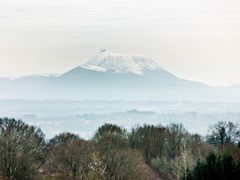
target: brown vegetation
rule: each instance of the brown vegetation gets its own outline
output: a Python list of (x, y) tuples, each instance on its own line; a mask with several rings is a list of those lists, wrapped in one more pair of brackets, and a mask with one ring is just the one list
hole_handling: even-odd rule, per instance
[(196, 134), (190, 134), (182, 125), (176, 124), (171, 124), (165, 127), (160, 125), (156, 126), (145, 125), (134, 128), (129, 134), (125, 129), (111, 124), (106, 124), (100, 127), (96, 132), (92, 140), (83, 140), (77, 135), (69, 133), (62, 133), (54, 137), (48, 141), (45, 141), (44, 136), (40, 129), (28, 125), (19, 120), (5, 118), (0, 120), (0, 179), (31, 180), (29, 179), (76, 180), (154, 180), (160, 179), (173, 180), (183, 177), (195, 177), (194, 172), (196, 171), (191, 172), (195, 166), (200, 166), (199, 163), (204, 161), (210, 152), (214, 152), (220, 156), (227, 153), (236, 160), (240, 158), (239, 140), (240, 136), (238, 124), (221, 122), (211, 127), (206, 140), (202, 137)]

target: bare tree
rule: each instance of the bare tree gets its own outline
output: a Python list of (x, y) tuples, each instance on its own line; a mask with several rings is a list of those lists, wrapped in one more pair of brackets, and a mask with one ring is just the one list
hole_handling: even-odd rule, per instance
[(94, 144), (90, 141), (83, 140), (78, 138), (72, 134), (68, 133), (64, 133), (54, 137), (54, 138), (49, 141), (52, 142), (57, 142), (59, 143), (54, 143), (55, 145), (50, 148), (48, 152), (45, 165), (45, 169), (48, 173), (50, 177), (56, 177), (59, 179), (72, 179), (74, 180), (91, 179), (91, 172), (92, 170), (88, 167), (92, 160), (91, 158), (94, 148)]
[(105, 175), (106, 173), (106, 164), (104, 164), (103, 159), (104, 158), (101, 158), (99, 154), (94, 152), (92, 155), (92, 163), (89, 164), (89, 168), (93, 171), (92, 176), (93, 179), (96, 180), (102, 180), (106, 179)]
[(44, 139), (44, 135), (41, 130), (36, 128), (32, 126), (27, 125), (20, 120), (18, 120), (5, 118), (0, 120), (0, 173), (3, 177), (11, 179), (33, 179), (37, 173), (37, 169), (41, 166), (44, 160), (45, 143)]
[(209, 134), (207, 137), (207, 142), (209, 142), (209, 143), (219, 147), (222, 148), (226, 145), (231, 144), (235, 144), (239, 143), (240, 139), (240, 130), (238, 125), (231, 122), (226, 122), (222, 121), (215, 124), (209, 129)]

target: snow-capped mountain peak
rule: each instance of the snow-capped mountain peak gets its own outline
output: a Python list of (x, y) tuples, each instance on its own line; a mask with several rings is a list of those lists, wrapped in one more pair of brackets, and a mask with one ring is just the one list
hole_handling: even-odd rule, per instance
[(102, 50), (102, 51), (88, 61), (84, 64), (80, 66), (82, 68), (97, 71), (107, 72), (124, 73), (128, 73), (141, 74), (146, 70), (160, 70), (162, 69), (160, 65), (156, 62), (150, 58), (145, 56), (141, 55), (123, 54), (110, 52), (111, 51)]

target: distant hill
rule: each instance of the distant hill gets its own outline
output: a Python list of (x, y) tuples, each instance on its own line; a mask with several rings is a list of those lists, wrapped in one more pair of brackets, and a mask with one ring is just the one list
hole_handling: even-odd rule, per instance
[(186, 100), (209, 101), (235, 101), (240, 102), (240, 85), (236, 85), (227, 87), (213, 87), (197, 82), (181, 79), (162, 68), (159, 64), (150, 58), (138, 55), (130, 55), (113, 53), (108, 51), (102, 51), (84, 64), (74, 68), (67, 72), (57, 76), (53, 75), (45, 76), (38, 76), (36, 75), (13, 79), (9, 78), (0, 78), (0, 99), (74, 99), (89, 99), (91, 100), (96, 99), (111, 100), (115, 99), (132, 100)]

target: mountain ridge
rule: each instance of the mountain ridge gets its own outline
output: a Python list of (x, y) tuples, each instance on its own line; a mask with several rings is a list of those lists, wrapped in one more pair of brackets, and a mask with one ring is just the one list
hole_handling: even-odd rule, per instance
[(0, 99), (64, 99), (75, 99), (79, 100), (86, 99), (96, 100), (101, 99), (112, 100), (110, 99), (137, 100), (172, 100), (223, 101), (240, 101), (240, 86), (232, 86), (228, 88), (220, 88), (209, 86), (203, 83), (181, 79), (161, 67), (160, 65), (150, 58), (140, 55), (126, 55), (107, 51), (103, 51), (98, 54), (85, 63), (57, 76), (41, 76), (37, 75), (11, 79), (6, 78), (2, 79), (0, 77)]

